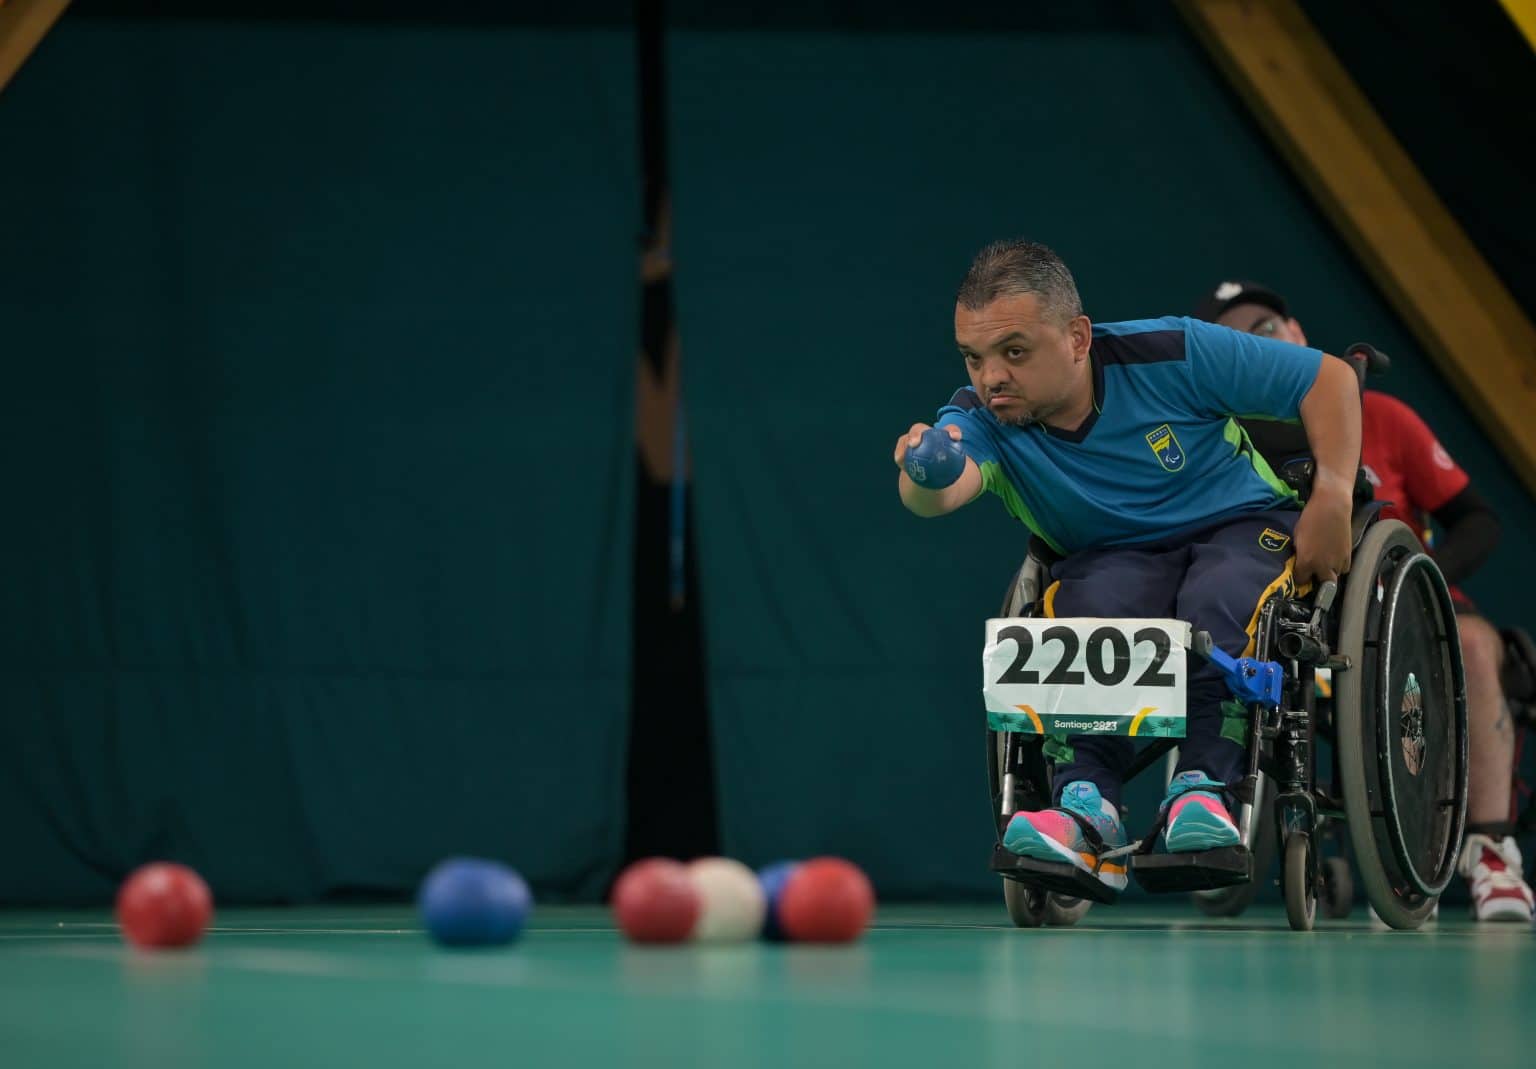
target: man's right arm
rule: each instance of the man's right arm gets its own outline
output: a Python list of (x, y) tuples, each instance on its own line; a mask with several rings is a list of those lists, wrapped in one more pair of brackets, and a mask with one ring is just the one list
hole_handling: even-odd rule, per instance
[[(893, 458), (899, 470), (898, 489), (903, 504), (912, 512), (921, 517), (933, 517), (953, 512), (974, 500), (983, 491), (983, 480), (979, 466), (968, 456), (959, 479), (945, 488), (934, 490), (919, 486), (905, 473), (904, 462), (906, 451), (917, 446), (929, 425), (918, 423), (898, 439)], [(951, 439), (958, 442), (962, 436), (960, 428), (950, 425), (945, 428)]]

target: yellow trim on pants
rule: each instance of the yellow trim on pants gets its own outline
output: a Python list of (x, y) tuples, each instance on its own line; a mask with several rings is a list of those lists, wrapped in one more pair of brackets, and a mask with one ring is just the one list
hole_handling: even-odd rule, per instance
[(1256, 651), (1256, 633), (1260, 613), (1265, 603), (1271, 596), (1282, 592), (1287, 596), (1309, 593), (1311, 586), (1310, 582), (1299, 587), (1294, 583), (1294, 567), (1295, 559), (1294, 555), (1288, 558), (1282, 572), (1266, 587), (1257, 600), (1253, 613), (1245, 629), (1248, 636), (1248, 641), (1240, 657), (1252, 657)]
[(1055, 580), (1046, 591), (1043, 600), (1044, 613), (1047, 618), (1055, 618), (1054, 600), (1057, 592), (1061, 584), (1061, 580)]

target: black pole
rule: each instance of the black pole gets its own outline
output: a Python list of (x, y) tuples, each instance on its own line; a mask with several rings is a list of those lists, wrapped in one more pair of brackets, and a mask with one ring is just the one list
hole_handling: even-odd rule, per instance
[(659, 0), (637, 0), (635, 12), (645, 233), (642, 247), (639, 391), (659, 401), (641, 405), (637, 425), (631, 737), (628, 750), (626, 860), (655, 855), (689, 858), (719, 853), (714, 770), (704, 664), (687, 456), (679, 422), (682, 418), (679, 361), (671, 271), (670, 194), (667, 173), (664, 4)]

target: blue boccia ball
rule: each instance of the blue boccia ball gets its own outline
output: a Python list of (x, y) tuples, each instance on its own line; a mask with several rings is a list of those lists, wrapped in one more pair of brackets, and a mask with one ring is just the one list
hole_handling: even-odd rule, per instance
[(767, 904), (762, 932), (762, 938), (776, 942), (787, 940), (779, 914), (779, 904), (784, 889), (790, 878), (800, 865), (799, 861), (781, 861), (768, 865), (759, 871), (758, 876)]
[(926, 489), (936, 490), (951, 486), (965, 470), (965, 455), (959, 444), (951, 439), (946, 429), (934, 427), (924, 431), (917, 447), (909, 447), (904, 457), (903, 467), (909, 478), (916, 484)]
[(520, 935), (532, 906), (532, 895), (526, 883), (516, 871), (496, 861), (474, 858), (451, 858), (438, 863), (423, 881), (419, 896), (419, 907), (425, 927), (437, 942), (450, 946), (500, 945), (513, 941)]

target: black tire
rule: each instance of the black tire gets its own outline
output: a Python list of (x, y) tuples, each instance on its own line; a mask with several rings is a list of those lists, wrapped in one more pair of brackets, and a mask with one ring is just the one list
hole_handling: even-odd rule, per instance
[(1192, 892), (1191, 898), (1198, 910), (1206, 916), (1216, 918), (1235, 918), (1245, 912), (1255, 899), (1258, 890), (1251, 878), (1247, 883), (1205, 891)]
[(1327, 857), (1322, 860), (1322, 894), (1321, 901), (1324, 914), (1328, 919), (1339, 920), (1348, 918), (1352, 911), (1354, 890), (1352, 876), (1348, 859), (1341, 857)]
[(1282, 869), (1282, 883), (1287, 917), (1291, 928), (1296, 931), (1310, 931), (1314, 928), (1317, 903), (1314, 873), (1314, 860), (1311, 836), (1304, 832), (1292, 832), (1286, 839)]
[(1045, 914), (1045, 922), (1048, 926), (1059, 927), (1068, 927), (1076, 925), (1087, 913), (1093, 904), (1091, 900), (1052, 893), (1047, 896)]
[(1234, 918), (1240, 916), (1255, 900), (1262, 881), (1267, 875), (1275, 859), (1277, 848), (1277, 833), (1273, 810), (1274, 787), (1266, 778), (1261, 803), (1252, 816), (1256, 832), (1249, 860), (1251, 879), (1246, 883), (1209, 891), (1196, 891), (1190, 896), (1198, 910), (1206, 916)]
[[(1352, 667), (1335, 675), (1336, 740), (1343, 797), (1351, 845), (1368, 900), (1380, 918), (1393, 929), (1416, 929), (1429, 917), (1439, 893), (1452, 877), (1466, 814), (1466, 718), (1465, 689), (1453, 608), (1442, 576), (1407, 525), (1387, 519), (1370, 528), (1355, 555), (1356, 565), (1347, 580), (1341, 606), (1337, 652), (1350, 658)], [(1422, 687), (1415, 672), (1425, 675)]]
[(1005, 903), (1010, 917), (1016, 926), (1022, 928), (1039, 928), (1046, 922), (1048, 899), (1048, 893), (1042, 889), (1030, 887), (1015, 880), (1004, 878), (1003, 883)]

